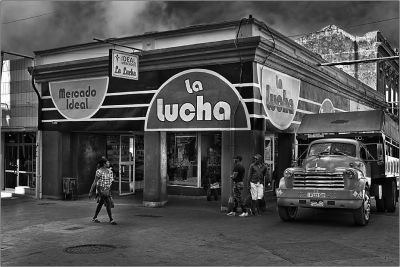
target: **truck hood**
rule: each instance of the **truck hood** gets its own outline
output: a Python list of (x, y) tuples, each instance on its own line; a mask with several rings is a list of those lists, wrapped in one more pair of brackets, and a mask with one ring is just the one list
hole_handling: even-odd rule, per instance
[(336, 168), (349, 168), (351, 163), (355, 164), (356, 160), (356, 158), (348, 156), (334, 155), (324, 155), (320, 156), (313, 156), (306, 159), (303, 163), (303, 167), (305, 171), (311, 171), (334, 172)]

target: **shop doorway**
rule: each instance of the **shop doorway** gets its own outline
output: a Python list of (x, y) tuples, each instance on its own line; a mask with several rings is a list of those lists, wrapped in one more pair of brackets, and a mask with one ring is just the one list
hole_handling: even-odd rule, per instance
[(122, 195), (133, 194), (135, 191), (135, 137), (128, 135), (120, 135), (120, 149), (119, 172), (119, 194)]
[[(265, 135), (264, 144), (264, 163), (266, 164), (268, 173), (267, 176), (271, 179), (271, 183), (270, 186), (265, 187), (265, 191), (269, 191), (274, 190), (277, 186), (278, 181), (277, 181), (276, 177), (277, 173), (276, 169), (277, 153), (277, 137), (273, 134), (267, 134)], [(265, 186), (267, 181), (264, 181)]]
[(5, 165), (4, 186), (2, 189), (9, 188), (11, 189), (20, 186), (25, 186), (31, 188), (35, 188), (36, 176), (36, 134), (32, 132), (11, 132), (5, 134), (4, 167)]
[(136, 190), (143, 189), (144, 167), (144, 140), (142, 135), (114, 135), (112, 136), (107, 136), (107, 155), (114, 173), (114, 180), (118, 180), (118, 191), (119, 195), (125, 195), (134, 194)]

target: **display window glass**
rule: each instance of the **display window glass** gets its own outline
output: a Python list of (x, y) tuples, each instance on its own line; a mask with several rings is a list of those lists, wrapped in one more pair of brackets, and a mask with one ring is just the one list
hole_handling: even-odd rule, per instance
[(201, 183), (204, 188), (208, 188), (211, 185), (216, 183), (221, 184), (221, 133), (202, 133), (201, 136)]
[(175, 185), (190, 186), (198, 187), (198, 175), (197, 171), (198, 163), (198, 142), (196, 134), (184, 133), (186, 134), (167, 134), (167, 155), (168, 159), (167, 168), (167, 172), (169, 179), (169, 184)]
[(202, 187), (207, 188), (210, 184), (217, 183), (221, 183), (221, 133), (167, 133), (167, 172), (169, 185), (173, 185), (197, 187)]

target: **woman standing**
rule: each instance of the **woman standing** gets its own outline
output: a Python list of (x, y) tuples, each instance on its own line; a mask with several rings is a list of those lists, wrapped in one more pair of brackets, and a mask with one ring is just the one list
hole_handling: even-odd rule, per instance
[(92, 222), (96, 222), (96, 223), (100, 222), (97, 217), (104, 203), (106, 208), (111, 224), (116, 225), (117, 223), (113, 220), (111, 210), (111, 187), (113, 180), (113, 173), (110, 168), (110, 162), (103, 156), (99, 162), (99, 167), (96, 171), (95, 179), (91, 187), (89, 194), (90, 199), (94, 190), (96, 189), (98, 196), (98, 204), (95, 213), (94, 217), (92, 218)]

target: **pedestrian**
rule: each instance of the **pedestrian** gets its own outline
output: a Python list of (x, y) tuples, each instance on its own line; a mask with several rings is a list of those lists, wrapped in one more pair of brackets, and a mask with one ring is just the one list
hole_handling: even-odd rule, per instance
[(113, 173), (110, 168), (110, 162), (104, 157), (102, 157), (99, 162), (94, 181), (90, 189), (89, 194), (89, 198), (91, 198), (94, 190), (96, 189), (97, 193), (97, 202), (98, 204), (95, 213), (94, 217), (92, 218), (92, 222), (96, 222), (96, 223), (100, 222), (97, 217), (104, 203), (106, 208), (109, 219), (111, 224), (116, 225), (117, 223), (113, 220), (111, 210), (112, 203), (111, 196), (111, 187), (113, 180)]
[(267, 168), (263, 162), (261, 154), (256, 154), (253, 158), (254, 162), (249, 167), (248, 179), (247, 183), (250, 188), (251, 198), (251, 212), (255, 215), (257, 214), (261, 216), (260, 211), (263, 206), (264, 188), (264, 178), (267, 174)]
[(246, 208), (244, 202), (242, 198), (242, 192), (244, 188), (243, 177), (244, 179), (245, 169), (242, 164), (242, 158), (239, 154), (233, 158), (234, 162), (234, 166), (233, 168), (231, 177), (233, 185), (233, 191), (234, 205), (232, 211), (227, 214), (229, 216), (236, 216), (237, 211), (237, 207), (240, 205), (242, 213), (240, 216), (243, 217), (248, 215), (246, 211)]

